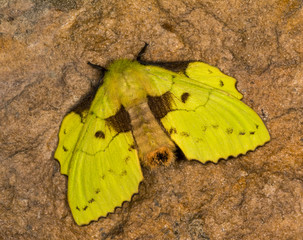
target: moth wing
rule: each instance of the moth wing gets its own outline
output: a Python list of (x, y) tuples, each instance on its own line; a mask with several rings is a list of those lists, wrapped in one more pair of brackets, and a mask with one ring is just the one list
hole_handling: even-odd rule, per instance
[[(61, 172), (68, 175), (68, 200), (74, 219), (78, 225), (88, 224), (89, 222), (114, 211), (116, 207), (121, 206), (124, 201), (130, 201), (133, 194), (137, 193), (139, 185), (143, 178), (137, 152), (134, 148), (134, 141), (131, 132), (117, 132), (104, 119), (97, 115), (98, 110), (92, 107), (83, 124), (81, 121), (81, 117), (75, 113), (71, 113), (64, 118), (59, 135), (59, 142), (55, 156), (59, 161), (61, 165)], [(106, 109), (106, 106), (101, 106), (97, 109)]]
[[(211, 87), (225, 92), (235, 97), (235, 98), (242, 99), (242, 95), (236, 88), (236, 79), (232, 77), (228, 76), (221, 72), (218, 68), (214, 67), (202, 62), (193, 62), (188, 64), (188, 66), (185, 71), (178, 74), (160, 67), (152, 66), (146, 66), (145, 68), (150, 77), (149, 80), (150, 87), (148, 91), (151, 96), (156, 96), (164, 93), (170, 89), (172, 84), (172, 79), (178, 76), (186, 80), (189, 84), (193, 84), (195, 86), (199, 86), (203, 88), (207, 87)], [(161, 82), (161, 84), (158, 83)]]
[(221, 158), (225, 159), (231, 156), (236, 156), (240, 154), (245, 154), (248, 150), (253, 150), (258, 146), (262, 145), (270, 139), (269, 134), (264, 124), (258, 115), (250, 108), (232, 94), (207, 85), (199, 81), (187, 78), (184, 76), (180, 75), (174, 77), (172, 86), (169, 92), (170, 98), (165, 108), (169, 110), (165, 116), (160, 119), (164, 127), (173, 140), (180, 148), (188, 159), (194, 159), (203, 162), (209, 161), (216, 162)]
[(193, 63), (189, 63), (188, 67), (186, 69), (185, 73), (189, 78), (199, 82), (226, 92), (239, 99), (242, 99), (243, 95), (236, 89), (236, 79), (224, 74), (217, 68), (205, 63), (201, 62), (191, 62)]
[(73, 151), (75, 147), (80, 133), (84, 124), (83, 119), (85, 119), (78, 114), (74, 112), (71, 112), (65, 116), (62, 122), (59, 133), (59, 141), (58, 146), (55, 152), (54, 157), (56, 159), (60, 162), (61, 169), (61, 173), (67, 175), (68, 175), (68, 170), (70, 162), (71, 159), (73, 155)]

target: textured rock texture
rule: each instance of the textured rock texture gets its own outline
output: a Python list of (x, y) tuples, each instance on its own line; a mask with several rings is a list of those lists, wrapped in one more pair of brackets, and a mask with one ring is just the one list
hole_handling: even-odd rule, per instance
[[(117, 1), (71, 0), (67, 1), (47, 0), (0, 0), (0, 239), (216, 239), (302, 239), (303, 233), (303, 18), (302, 1), (272, 0), (267, 1), (177, 0), (135, 0)], [(244, 156), (221, 161), (217, 164), (179, 161), (169, 167), (152, 172), (145, 171), (145, 180), (140, 186), (140, 193), (134, 196), (132, 202), (126, 203), (114, 213), (87, 226), (79, 227), (74, 223), (66, 200), (67, 178), (59, 173), (59, 163), (53, 158), (60, 123), (64, 116), (98, 81), (98, 72), (87, 65), (87, 61), (104, 66), (112, 60), (120, 58), (135, 58), (145, 42), (150, 43), (143, 59), (151, 61), (171, 61), (200, 60), (218, 67), (227, 74), (238, 79), (238, 88), (244, 95), (244, 101), (260, 115), (268, 127), (272, 138), (271, 142)]]

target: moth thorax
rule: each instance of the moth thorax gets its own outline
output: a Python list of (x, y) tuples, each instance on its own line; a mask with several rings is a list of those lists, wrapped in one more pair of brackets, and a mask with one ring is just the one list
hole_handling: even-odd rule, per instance
[(151, 168), (161, 165), (168, 165), (174, 160), (174, 156), (175, 146), (174, 144), (167, 135), (160, 124), (156, 119), (152, 113), (146, 101), (140, 104), (132, 107), (128, 110), (130, 117), (133, 130), (133, 135), (136, 141), (138, 148), (139, 156), (144, 166)]

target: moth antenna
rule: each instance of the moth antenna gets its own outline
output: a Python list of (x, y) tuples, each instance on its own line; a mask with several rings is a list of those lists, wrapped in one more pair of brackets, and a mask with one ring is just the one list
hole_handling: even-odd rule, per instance
[(92, 63), (88, 61), (87, 64), (96, 69), (100, 71), (101, 73), (99, 79), (99, 86), (101, 86), (103, 84), (103, 80), (104, 76), (107, 71), (107, 69), (99, 65), (95, 64)]
[(140, 51), (137, 56), (136, 60), (140, 63), (144, 63), (144, 61), (142, 61), (142, 56), (145, 52), (147, 47), (149, 44), (145, 42), (145, 45), (144, 46)]

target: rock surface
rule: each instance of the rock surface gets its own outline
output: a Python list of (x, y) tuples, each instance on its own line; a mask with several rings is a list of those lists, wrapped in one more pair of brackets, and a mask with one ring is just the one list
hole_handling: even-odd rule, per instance
[[(0, 0), (0, 235), (0, 239), (193, 239), (302, 239), (303, 233), (303, 13), (301, 1), (239, 1), (205, 1), (183, 0), (170, 1), (166, 0), (150, 1), (138, 0), (116, 1), (71, 0), (67, 1)], [(60, 174), (60, 164), (53, 158), (60, 123), (64, 116), (98, 81), (98, 72), (87, 65), (87, 61), (104, 66), (112, 60), (120, 58), (134, 59), (146, 41), (149, 45), (143, 59), (151, 61), (171, 61), (200, 60), (218, 67), (224, 72), (238, 80), (237, 87), (244, 96), (244, 101), (260, 115), (269, 129), (272, 139), (269, 143), (246, 155), (215, 163), (202, 164), (192, 161), (178, 161), (170, 167), (159, 169), (151, 173), (145, 171), (145, 180), (140, 186), (139, 194), (108, 217), (79, 228), (74, 222), (66, 200), (67, 178)]]

